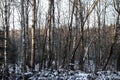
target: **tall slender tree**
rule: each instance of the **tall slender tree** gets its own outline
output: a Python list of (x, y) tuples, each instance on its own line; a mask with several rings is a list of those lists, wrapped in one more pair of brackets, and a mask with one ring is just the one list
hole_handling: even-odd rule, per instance
[(48, 1), (49, 3), (48, 16), (48, 21), (47, 25), (48, 29), (47, 34), (47, 43), (48, 57), (48, 67), (49, 69), (52, 65), (52, 61), (53, 61), (55, 56), (54, 55), (54, 47), (55, 49), (54, 44), (54, 29), (55, 25), (54, 14), (54, 0), (50, 0)]
[(32, 0), (32, 20), (31, 33), (32, 37), (31, 48), (31, 58), (30, 65), (31, 71), (33, 71), (35, 67), (35, 10), (36, 0)]
[(7, 7), (8, 3), (7, 0), (5, 0), (4, 3), (4, 65), (5, 69), (4, 74), (5, 77), (8, 77), (8, 70), (7, 57), (8, 52), (7, 51), (7, 47), (8, 43), (7, 45), (8, 41), (8, 26), (7, 13)]
[(23, 68), (23, 72), (27, 71), (26, 70), (26, 65), (25, 67), (26, 63), (26, 48), (25, 50), (26, 46), (25, 42), (26, 44), (25, 33), (25, 8), (24, 10), (25, 1), (23, 0), (21, 0), (21, 27), (22, 31), (21, 29), (22, 35), (21, 33), (22, 37), (22, 51), (23, 49), (22, 54)]
[(117, 17), (116, 24), (116, 28), (115, 32), (116, 30), (115, 34), (114, 41), (111, 47), (110, 52), (107, 57), (104, 64), (103, 69), (104, 70), (105, 70), (109, 62), (109, 61), (113, 54), (116, 55), (117, 55), (117, 69), (119, 72), (120, 68), (120, 20), (119, 22), (120, 18), (119, 20), (120, 14), (120, 1), (118, 0), (113, 0), (115, 10), (116, 10), (118, 14)]
[(86, 15), (84, 15), (84, 11), (82, 2), (83, 1), (79, 0), (79, 2), (80, 10), (79, 8), (80, 21), (81, 33), (75, 47), (72, 52), (74, 54), (71, 56), (74, 56), (81, 42), (81, 52), (79, 58), (79, 67), (82, 71), (84, 67), (83, 68), (84, 64), (83, 58), (84, 54), (84, 40), (83, 42), (84, 38), (84, 26), (86, 22), (86, 21), (92, 12), (99, 1), (100, 0), (94, 0), (93, 4), (90, 6), (86, 13)]

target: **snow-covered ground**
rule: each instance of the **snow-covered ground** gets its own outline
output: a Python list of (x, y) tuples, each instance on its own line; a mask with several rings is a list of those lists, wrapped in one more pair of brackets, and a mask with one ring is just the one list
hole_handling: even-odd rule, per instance
[[(21, 68), (23, 67), (19, 66), (16, 65), (16, 70), (14, 73), (12, 67), (9, 67), (9, 74), (10, 72), (9, 80), (120, 80), (120, 72), (114, 71), (99, 71), (95, 73), (91, 72), (92, 73), (86, 73), (79, 70), (68, 70), (64, 69), (54, 70), (45, 70), (37, 71), (37, 70), (33, 72), (29, 72), (29, 71), (25, 73), (22, 73)], [(4, 80), (5, 79), (0, 79), (0, 80)]]
[(18, 74), (14, 76), (13, 77), (11, 73), (11, 80), (23, 80), (23, 76), (24, 76), (24, 80), (120, 80), (120, 72), (105, 71), (101, 71), (96, 73), (85, 73), (78, 70), (73, 71), (71, 70), (60, 69), (58, 70), (42, 70), (38, 72), (37, 71), (33, 72), (29, 72), (22, 74), (23, 73), (19, 74)]

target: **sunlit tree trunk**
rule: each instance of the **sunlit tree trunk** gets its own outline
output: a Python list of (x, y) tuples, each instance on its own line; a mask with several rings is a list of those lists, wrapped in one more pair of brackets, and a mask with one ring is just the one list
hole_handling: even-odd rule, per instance
[(33, 71), (35, 67), (35, 7), (36, 3), (34, 2), (37, 0), (32, 0), (32, 21), (31, 34), (32, 38), (31, 47), (31, 57), (30, 66), (30, 70)]

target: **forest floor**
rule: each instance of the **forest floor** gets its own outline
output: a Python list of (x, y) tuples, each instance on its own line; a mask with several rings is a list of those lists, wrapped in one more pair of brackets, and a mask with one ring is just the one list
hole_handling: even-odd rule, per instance
[(59, 71), (54, 71), (56, 70), (50, 71), (43, 71), (36, 73), (35, 74), (30, 72), (31, 73), (25, 73), (27, 79), (27, 76), (30, 76), (28, 77), (29, 79), (30, 80), (120, 80), (120, 72), (116, 72), (106, 71), (102, 71), (95, 73), (85, 73), (78, 70), (75, 71), (69, 70), (60, 69)]
[(33, 72), (27, 72), (23, 74), (23, 73), (16, 74), (14, 73), (10, 73), (9, 78), (9, 80), (120, 80), (120, 72), (105, 71), (100, 71), (96, 73), (87, 73), (77, 70), (74, 71), (70, 70), (60, 69), (58, 70), (51, 70), (53, 71), (49, 70), (42, 70), (38, 72), (37, 71)]
[[(31, 72), (27, 71), (26, 73), (22, 73), (20, 67), (16, 67), (16, 69), (14, 73), (12, 66), (10, 69), (9, 67), (9, 74), (10, 72), (8, 79), (9, 80), (120, 80), (120, 72), (114, 71), (99, 71), (95, 73), (91, 73), (90, 71), (90, 73), (86, 73), (79, 70), (68, 70), (64, 69), (54, 70), (44, 70)], [(0, 79), (0, 80), (4, 80), (5, 79)]]

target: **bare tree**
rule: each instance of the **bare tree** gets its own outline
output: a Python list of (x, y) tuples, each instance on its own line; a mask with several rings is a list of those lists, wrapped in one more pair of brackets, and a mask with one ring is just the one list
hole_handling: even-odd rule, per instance
[(110, 52), (105, 61), (105, 63), (103, 69), (104, 70), (105, 70), (108, 64), (110, 59), (113, 54), (116, 55), (117, 55), (117, 69), (119, 72), (120, 68), (120, 24), (119, 20), (120, 14), (120, 1), (118, 0), (113, 0), (114, 4), (114, 7), (118, 14), (116, 24), (116, 30), (115, 34), (114, 41), (111, 47)]
[(48, 57), (48, 68), (52, 67), (52, 61), (53, 61), (55, 56), (53, 55), (55, 55), (53, 49), (54, 51), (54, 29), (55, 25), (54, 16), (54, 0), (49, 0), (49, 4), (48, 15), (48, 19), (47, 28), (48, 26), (47, 35), (47, 43)]
[(25, 1), (23, 0), (21, 0), (21, 27), (22, 31), (21, 29), (22, 35), (21, 33), (22, 37), (22, 47), (23, 51), (22, 55), (23, 65), (23, 72), (27, 71), (26, 70), (26, 48), (25, 50), (26, 46), (25, 42), (26, 44), (25, 33), (25, 8), (24, 10)]
[(35, 66), (35, 10), (36, 0), (32, 0), (32, 22), (31, 33), (32, 37), (31, 48), (31, 60), (30, 65), (31, 71), (33, 71)]
[[(72, 51), (72, 58), (70, 58), (74, 60), (74, 57), (77, 50), (81, 42), (81, 47), (82, 47), (79, 59), (79, 67), (82, 71), (83, 69), (84, 60), (83, 62), (84, 51), (84, 40), (83, 42), (84, 38), (83, 35), (84, 37), (84, 26), (86, 22), (86, 20), (87, 20), (89, 16), (92, 12), (99, 1), (100, 0), (95, 0), (86, 13), (85, 17), (83, 11), (84, 13), (84, 11), (83, 7), (82, 2), (83, 1), (79, 0), (79, 2), (80, 10), (79, 8), (80, 21), (81, 33), (75, 46), (73, 50)], [(74, 62), (73, 60), (72, 63)]]
[(5, 77), (8, 77), (8, 70), (7, 57), (8, 52), (7, 51), (7, 47), (8, 43), (7, 45), (8, 41), (8, 26), (7, 13), (7, 7), (8, 3), (7, 0), (5, 0), (4, 3), (4, 65), (5, 69), (4, 74)]

